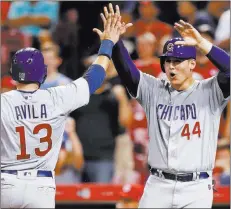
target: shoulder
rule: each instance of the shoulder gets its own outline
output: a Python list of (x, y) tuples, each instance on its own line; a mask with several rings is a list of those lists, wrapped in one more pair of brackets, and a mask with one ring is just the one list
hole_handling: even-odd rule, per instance
[(222, 20), (226, 19), (229, 20), (230, 18), (230, 9), (226, 11), (221, 14), (220, 19)]
[(4, 93), (1, 93), (1, 98), (7, 98), (8, 96), (8, 98), (11, 97), (12, 97), (18, 93), (16, 90), (12, 90)]
[(198, 81), (197, 81), (199, 86), (203, 87), (204, 89), (204, 87), (208, 88), (212, 86), (214, 82), (215, 83), (217, 80), (217, 76), (212, 76), (212, 77)]
[(63, 74), (59, 73), (58, 74), (58, 81), (59, 85), (64, 85), (70, 83), (72, 80), (68, 77)]
[(2, 105), (7, 104), (14, 103), (14, 101), (16, 101), (18, 97), (18, 92), (16, 90), (12, 90), (4, 93), (1, 93), (1, 103)]
[(152, 76), (154, 75), (152, 75), (145, 73), (144, 73), (140, 71), (140, 75), (142, 80), (152, 83), (167, 84), (168, 82), (168, 81), (164, 76), (162, 77), (157, 77), (159, 78)]

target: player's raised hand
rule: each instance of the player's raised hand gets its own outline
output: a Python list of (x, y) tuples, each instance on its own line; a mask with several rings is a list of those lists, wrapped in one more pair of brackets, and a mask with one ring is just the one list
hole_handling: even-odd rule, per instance
[(179, 32), (182, 37), (183, 37), (184, 41), (179, 41), (175, 42), (176, 46), (178, 44), (182, 45), (191, 46), (198, 46), (203, 39), (203, 38), (197, 30), (190, 24), (182, 20), (178, 21), (180, 22), (174, 24), (174, 28)]
[[(100, 15), (103, 22), (103, 23), (105, 29), (106, 23), (107, 19), (108, 21), (109, 15), (113, 16), (116, 15), (120, 16), (120, 9), (118, 5), (115, 6), (115, 13), (114, 10), (113, 6), (110, 2), (108, 8), (105, 6), (104, 9), (104, 13), (101, 13)], [(131, 27), (134, 24), (130, 23), (120, 22), (121, 26), (120, 24), (120, 35), (124, 34), (126, 32), (127, 28)]]
[(111, 15), (113, 14), (108, 14), (108, 18), (109, 19), (105, 20), (104, 30), (103, 32), (96, 28), (93, 29), (93, 31), (97, 33), (99, 36), (101, 40), (109, 39), (109, 40), (113, 41), (114, 44), (119, 40), (121, 27), (122, 27), (121, 20), (121, 16), (117, 14)]

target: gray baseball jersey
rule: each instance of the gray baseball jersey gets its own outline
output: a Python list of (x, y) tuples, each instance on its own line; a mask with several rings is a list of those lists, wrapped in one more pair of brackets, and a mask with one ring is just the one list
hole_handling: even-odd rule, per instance
[(220, 118), (222, 111), (227, 104), (229, 98), (224, 98), (221, 90), (218, 84), (216, 76), (202, 81), (195, 81), (193, 85), (186, 90), (182, 91), (178, 91), (172, 88), (169, 82), (165, 80), (158, 79), (144, 73), (140, 72), (141, 75), (137, 94), (137, 99), (143, 107), (147, 117), (149, 134), (150, 139), (149, 144), (149, 153), (148, 160), (151, 167), (174, 172), (183, 172), (206, 171), (214, 169), (215, 156), (216, 152)]
[(75, 81), (67, 85), (46, 89), (48, 90), (38, 90), (33, 93), (29, 93), (16, 90), (1, 94), (1, 169), (14, 170), (36, 169), (47, 170), (54, 170), (58, 157), (59, 152), (61, 145), (67, 115), (72, 111), (84, 105), (88, 104), (90, 95), (87, 81), (83, 78), (80, 78)]

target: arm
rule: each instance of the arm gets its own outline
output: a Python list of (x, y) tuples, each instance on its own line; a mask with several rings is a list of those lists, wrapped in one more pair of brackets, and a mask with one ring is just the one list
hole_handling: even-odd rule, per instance
[(210, 60), (220, 71), (217, 76), (218, 84), (220, 87), (222, 91), (225, 98), (227, 98), (230, 94), (230, 56), (225, 52), (221, 49), (219, 47), (215, 46), (207, 40), (201, 36), (201, 35), (191, 24), (187, 23), (180, 19), (179, 23), (175, 23), (175, 27), (176, 29), (184, 39), (184, 41), (179, 41), (174, 44), (179, 44), (192, 46), (196, 46), (203, 54), (207, 56)]
[(137, 91), (140, 78), (140, 73), (138, 69), (137, 69), (130, 56), (122, 41), (120, 39), (117, 44), (115, 46), (113, 50), (112, 58), (116, 69), (121, 79), (132, 95), (135, 96), (137, 95)]
[(200, 51), (206, 55), (209, 59), (219, 70), (219, 72), (217, 76), (218, 83), (222, 91), (225, 98), (227, 98), (230, 94), (230, 57), (225, 51), (218, 47), (213, 45), (207, 40), (203, 38), (201, 42), (199, 42), (197, 46)]
[(84, 163), (83, 150), (82, 145), (77, 134), (75, 130), (75, 120), (69, 117), (68, 118), (66, 123), (66, 127), (65, 129), (68, 135), (68, 138), (71, 142), (71, 148), (72, 146), (71, 153), (71, 157), (73, 166), (78, 170), (82, 168)]
[(80, 169), (83, 167), (84, 163), (83, 151), (82, 144), (81, 144), (77, 134), (76, 132), (72, 132), (71, 134), (70, 132), (69, 139), (71, 140), (72, 144), (72, 150), (71, 154), (72, 156), (73, 162), (72, 162), (74, 167), (79, 170)]
[(104, 80), (105, 76), (105, 71), (107, 70), (109, 66), (112, 53), (112, 49), (114, 45), (118, 40), (120, 35), (120, 29), (121, 25), (120, 20), (121, 19), (119, 15), (115, 15), (109, 17), (105, 24), (105, 28), (103, 32), (102, 32), (98, 29), (94, 28), (93, 31), (97, 33), (102, 41), (101, 44), (98, 54), (98, 56), (91, 66), (89, 67), (88, 71), (84, 74), (83, 79), (84, 77), (87, 81), (89, 85), (90, 94), (93, 94), (102, 84)]
[[(122, 81), (128, 89), (133, 96), (136, 96), (138, 87), (138, 85), (140, 78), (140, 73), (138, 69), (137, 69), (123, 44), (123, 43), (120, 39), (117, 44), (114, 47), (112, 57), (115, 67)], [(104, 7), (104, 14), (102, 13), (100, 14), (104, 25), (104, 28), (106, 28), (106, 24), (108, 20), (111, 16), (120, 16), (120, 10), (117, 4), (116, 7), (116, 11), (115, 13), (112, 5), (110, 2), (109, 7), (110, 13), (108, 12), (107, 7)], [(132, 23), (125, 24), (123, 21), (123, 24), (119, 23), (121, 24), (120, 31), (120, 35), (124, 34), (128, 28), (132, 26)], [(101, 40), (102, 40), (102, 36), (97, 32)]]
[(63, 167), (66, 163), (67, 156), (67, 152), (66, 150), (61, 148), (59, 153), (58, 160), (56, 165), (55, 170), (56, 175), (60, 175), (62, 173), (62, 169)]

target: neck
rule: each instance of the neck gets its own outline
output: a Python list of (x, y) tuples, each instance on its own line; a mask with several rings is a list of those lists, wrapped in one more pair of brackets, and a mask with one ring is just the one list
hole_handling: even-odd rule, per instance
[(145, 62), (152, 62), (156, 61), (156, 58), (152, 56), (148, 56), (150, 57), (144, 57), (139, 59), (142, 63), (142, 61)]
[(143, 21), (147, 23), (151, 23), (157, 19), (153, 17), (154, 18), (142, 18)]
[(39, 85), (36, 83), (25, 84), (19, 83), (17, 86), (17, 90), (26, 91), (34, 91), (39, 89)]
[(171, 84), (173, 88), (179, 91), (182, 91), (188, 89), (195, 81), (193, 77), (189, 77), (191, 78), (187, 78), (186, 81), (185, 79), (183, 83), (178, 85), (179, 84), (173, 85), (175, 84)]
[(48, 81), (53, 80), (54, 80), (54, 77), (55, 79), (58, 73), (57, 71), (50, 71), (49, 73), (49, 70), (47, 76), (46, 80), (50, 80)]

